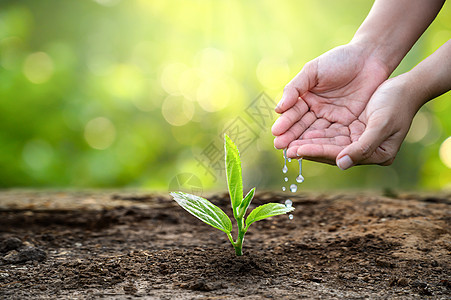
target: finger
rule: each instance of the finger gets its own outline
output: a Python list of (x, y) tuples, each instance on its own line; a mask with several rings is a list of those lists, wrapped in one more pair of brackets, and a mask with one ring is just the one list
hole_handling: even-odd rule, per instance
[(305, 144), (307, 145), (302, 145), (298, 147), (297, 152), (297, 157), (307, 157), (310, 159), (315, 159), (332, 163), (334, 162), (338, 154), (343, 150), (344, 146), (342, 146), (331, 144)]
[(286, 148), (290, 142), (298, 139), (311, 124), (316, 120), (316, 116), (311, 112), (307, 112), (303, 117), (303, 118), (296, 123), (284, 133), (282, 135), (278, 136), (274, 139), (274, 144), (275, 148), (280, 149)]
[[(329, 159), (321, 157), (317, 157), (303, 156), (302, 158), (307, 160), (335, 165), (335, 159)], [(298, 159), (299, 157), (297, 154), (297, 148), (298, 150), (299, 146), (291, 146), (291, 144), (287, 150), (287, 157), (292, 158)]]
[[(325, 159), (326, 158), (312, 157), (304, 156), (303, 159), (324, 163), (335, 165), (335, 160)], [(292, 158), (298, 159), (297, 150), (300, 147), (298, 146), (292, 146), (291, 143), (287, 150), (287, 157)]]
[(297, 150), (299, 147), (299, 145), (291, 145), (291, 144), (287, 147), (287, 151), (286, 153), (287, 157), (292, 158), (297, 158)]
[(294, 106), (285, 112), (276, 120), (271, 129), (273, 135), (278, 136), (284, 133), (297, 122), (302, 119), (309, 109), (306, 103), (302, 99), (297, 102)]
[(345, 148), (338, 154), (337, 159), (337, 165), (340, 169), (345, 170), (355, 165), (360, 163), (364, 163), (374, 152), (390, 134), (387, 130), (384, 129), (385, 126), (376, 126), (370, 123), (368, 125), (358, 140), (354, 142)]
[[(320, 150), (327, 149), (331, 149), (330, 146), (336, 146), (340, 147), (340, 151), (351, 143), (349, 136), (336, 136), (328, 138), (317, 138), (296, 140), (290, 143), (287, 150), (287, 156), (291, 158), (295, 158), (300, 156), (307, 157), (302, 155), (309, 155), (312, 153), (308, 152), (304, 153), (305, 149), (310, 149), (304, 147), (299, 150), (300, 146), (314, 145), (318, 145), (325, 146)], [(335, 165), (335, 161), (336, 155), (331, 162), (331, 158), (329, 156), (325, 157), (321, 157), (322, 152), (315, 152), (315, 156), (308, 156), (310, 160), (321, 162), (327, 160), (327, 164), (328, 163)], [(317, 147), (313, 147), (313, 149), (317, 149)], [(337, 152), (332, 155), (338, 154)]]
[(308, 62), (302, 69), (287, 85), (284, 89), (282, 98), (275, 108), (275, 111), (280, 114), (286, 111), (290, 108), (297, 102), (299, 97), (300, 97), (316, 85), (317, 72), (316, 63), (312, 62)]
[(335, 165), (335, 160), (323, 159), (324, 158), (312, 157), (303, 157), (303, 159), (311, 161), (323, 163), (331, 165)]
[(351, 144), (351, 139), (347, 136), (336, 136), (332, 137), (318, 138), (306, 139), (296, 140), (290, 143), (289, 146), (298, 146), (310, 144), (332, 145), (345, 146), (347, 146)]

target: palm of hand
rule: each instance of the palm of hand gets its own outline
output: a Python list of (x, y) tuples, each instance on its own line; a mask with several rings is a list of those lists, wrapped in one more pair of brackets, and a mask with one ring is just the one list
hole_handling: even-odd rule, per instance
[(345, 147), (359, 138), (366, 126), (367, 119), (363, 113), (371, 96), (379, 85), (388, 77), (386, 70), (377, 62), (361, 55), (361, 51), (346, 45), (332, 50), (317, 58), (313, 63), (313, 68), (307, 73), (310, 77), (315, 76), (315, 84), (289, 109), (284, 112), (273, 128), (273, 132), (278, 130), (283, 133), (276, 135), (275, 146), (282, 149), (288, 146), (287, 156), (292, 157), (300, 156), (313, 160), (334, 164), (336, 156)]

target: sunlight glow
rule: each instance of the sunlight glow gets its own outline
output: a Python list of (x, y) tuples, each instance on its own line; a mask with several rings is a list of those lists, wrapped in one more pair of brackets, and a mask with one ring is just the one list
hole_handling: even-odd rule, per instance
[(191, 101), (187, 100), (183, 97), (179, 96), (168, 96), (164, 101), (162, 107), (162, 112), (163, 116), (168, 123), (174, 126), (181, 126), (187, 124), (193, 117), (195, 110), (194, 105)]
[(42, 52), (37, 52), (29, 55), (26, 59), (23, 68), (24, 75), (26, 76), (29, 81), (35, 84), (40, 84), (44, 83), (48, 81), (52, 75), (54, 71), (54, 65), (52, 60), (46, 53)]
[(106, 149), (111, 146), (111, 144), (115, 141), (116, 135), (116, 130), (114, 124), (108, 119), (104, 117), (98, 117), (91, 120), (86, 124), (85, 129), (84, 135), (85, 139), (90, 146), (95, 149), (102, 150)]
[(431, 122), (429, 116), (429, 114), (424, 112), (419, 112), (415, 117), (413, 121), (410, 129), (405, 139), (407, 142), (411, 143), (415, 143), (420, 141), (427, 135), (431, 128)]
[(450, 136), (442, 143), (440, 147), (439, 152), (440, 159), (444, 165), (445, 165), (449, 168), (451, 168), (451, 136)]

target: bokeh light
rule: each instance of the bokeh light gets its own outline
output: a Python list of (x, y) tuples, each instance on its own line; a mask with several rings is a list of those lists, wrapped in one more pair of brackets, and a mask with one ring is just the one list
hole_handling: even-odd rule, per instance
[(181, 126), (186, 124), (193, 118), (194, 112), (194, 106), (192, 102), (180, 96), (169, 96), (163, 101), (162, 108), (162, 113), (165, 119), (170, 125), (177, 126)]
[(439, 151), (439, 155), (441, 160), (444, 165), (451, 169), (451, 137), (450, 135), (441, 145)]
[(54, 152), (52, 146), (47, 142), (41, 139), (34, 139), (27, 142), (23, 148), (22, 154), (24, 162), (26, 163), (28, 167), (35, 171), (42, 171), (46, 169), (51, 163)]
[(227, 85), (227, 80), (223, 78), (219, 78), (217, 79), (211, 79), (203, 81), (198, 88), (197, 99), (200, 105), (205, 111), (210, 112), (215, 112), (225, 108), (229, 104), (231, 96), (230, 92), (231, 88)]
[[(243, 123), (238, 130), (251, 130), (254, 138), (242, 156), (246, 184), (255, 184), (258, 189), (280, 190), (283, 179), (279, 171), (282, 163), (281, 151), (273, 149), (270, 128), (275, 119), (270, 119), (263, 125), (258, 122), (260, 116), (251, 115), (249, 107), (263, 91), (274, 106), (280, 99), (284, 87), (308, 61), (333, 48), (349, 41), (373, 4), (373, 0), (275, 1), (247, 1), (111, 0), (65, 1), (3, 0), (0, 7), (0, 187), (26, 186), (123, 187), (144, 187), (166, 191), (170, 181), (179, 173), (193, 173), (200, 179), (205, 189), (225, 189), (224, 175), (205, 157), (204, 166), (198, 162), (208, 146), (213, 144), (222, 152), (221, 132), (239, 118)], [(389, 167), (363, 166), (343, 172), (334, 166), (304, 161), (305, 181), (300, 189), (320, 190), (346, 188), (445, 188), (450, 185), (449, 140), (451, 133), (451, 94), (447, 93), (430, 102), (418, 113), (393, 165)], [(438, 16), (396, 71), (395, 75), (409, 70), (448, 40), (451, 33), (451, 4), (447, 2)], [(293, 177), (297, 170), (294, 161), (290, 170)], [(254, 111), (267, 112), (263, 106)]]
[(52, 60), (46, 53), (42, 52), (36, 52), (38, 53), (33, 53), (28, 56), (24, 62), (23, 71), (28, 80), (30, 80), (32, 83), (39, 84), (43, 83), (49, 80), (53, 73), (54, 69), (54, 65)]
[(276, 89), (282, 89), (290, 80), (289, 76), (290, 72), (290, 69), (286, 61), (277, 58), (265, 57), (258, 63), (256, 72), (258, 80), (262, 85), (264, 87), (271, 90)]
[(86, 124), (84, 134), (86, 141), (91, 147), (95, 149), (102, 150), (106, 149), (111, 146), (114, 141), (116, 137), (116, 130), (114, 125), (108, 118), (102, 117), (98, 117), (91, 120)]

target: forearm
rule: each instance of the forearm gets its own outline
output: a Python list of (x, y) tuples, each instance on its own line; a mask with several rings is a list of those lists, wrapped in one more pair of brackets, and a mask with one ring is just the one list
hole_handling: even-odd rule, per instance
[(404, 89), (409, 97), (414, 103), (411, 103), (412, 107), (417, 111), (420, 107), (430, 100), (438, 96), (451, 90), (451, 39), (450, 39), (432, 54), (407, 73), (398, 76), (403, 83)]
[(422, 34), (434, 19), (440, 10), (445, 0), (376, 0), (370, 12), (365, 20), (357, 31), (351, 42), (362, 45), (386, 67), (389, 74), (393, 71)]

